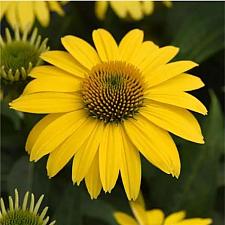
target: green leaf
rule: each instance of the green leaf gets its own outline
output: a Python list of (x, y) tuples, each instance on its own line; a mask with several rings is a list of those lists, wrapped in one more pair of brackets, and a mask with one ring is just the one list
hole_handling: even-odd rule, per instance
[(224, 48), (224, 2), (185, 2), (176, 2), (174, 6), (169, 15), (170, 24), (169, 28), (174, 29), (174, 35), (173, 39), (172, 44), (180, 48), (180, 53), (176, 59), (188, 59), (193, 60), (199, 63), (202, 62), (217, 52)]

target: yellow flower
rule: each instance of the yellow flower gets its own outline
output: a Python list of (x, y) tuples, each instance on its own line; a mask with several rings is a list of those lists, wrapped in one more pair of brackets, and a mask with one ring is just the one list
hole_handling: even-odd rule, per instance
[(130, 206), (135, 217), (135, 219), (129, 215), (126, 214), (122, 212), (118, 212), (114, 213), (114, 216), (119, 225), (125, 225), (208, 225), (212, 223), (212, 220), (208, 218), (204, 219), (200, 218), (197, 218), (185, 219), (186, 215), (187, 214), (183, 211), (176, 212), (166, 217), (165, 216), (163, 212), (159, 209), (147, 210), (145, 208), (144, 202), (141, 195), (140, 195), (138, 199), (134, 202), (130, 202)]
[(61, 7), (59, 2), (55, 1), (3, 1), (5, 2), (0, 2), (0, 20), (2, 19), (5, 14), (7, 20), (11, 26), (15, 29), (15, 28), (19, 27), (21, 31), (23, 31), (29, 28), (31, 28), (34, 22), (36, 16), (42, 26), (47, 27), (49, 23), (50, 17), (50, 11), (54, 11), (58, 13), (59, 15), (63, 15), (64, 13), (63, 9)]
[(73, 157), (72, 179), (74, 183), (79, 183), (85, 178), (86, 185), (92, 198), (97, 198), (102, 186), (105, 192), (110, 192), (115, 185), (120, 172), (128, 199), (136, 199), (139, 193), (141, 177), (141, 165), (139, 152), (145, 156), (151, 163), (166, 173), (178, 177), (180, 172), (180, 161), (177, 149), (168, 131), (188, 140), (199, 143), (204, 142), (198, 122), (187, 109), (206, 115), (207, 111), (203, 104), (185, 91), (190, 91), (205, 86), (199, 78), (184, 72), (198, 65), (191, 61), (181, 61), (168, 63), (178, 52), (178, 48), (170, 46), (160, 48), (150, 41), (143, 41), (143, 31), (135, 29), (127, 33), (118, 46), (110, 33), (103, 29), (93, 30), (93, 39), (96, 50), (84, 40), (74, 36), (66, 36), (62, 38), (62, 44), (68, 52), (62, 51), (49, 51), (41, 55), (41, 58), (52, 65), (36, 67), (31, 72), (31, 77), (36, 78), (27, 85), (22, 96), (12, 102), (10, 107), (20, 111), (35, 113), (49, 114), (34, 127), (29, 136), (26, 145), (26, 149), (30, 154), (30, 161), (36, 161), (49, 153), (47, 168), (49, 177), (54, 177)]
[[(154, 1), (97, 1), (95, 7), (95, 12), (97, 17), (102, 20), (105, 18), (108, 7), (110, 6), (117, 15), (121, 18), (129, 18), (129, 17), (134, 20), (138, 20), (142, 19), (145, 15), (149, 15), (153, 13), (154, 9)], [(167, 7), (171, 7), (172, 5), (171, 1), (163, 1), (163, 2)]]

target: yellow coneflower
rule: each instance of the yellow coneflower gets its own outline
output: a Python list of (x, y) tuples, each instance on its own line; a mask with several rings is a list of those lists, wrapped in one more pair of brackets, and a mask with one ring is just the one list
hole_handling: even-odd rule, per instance
[[(95, 7), (95, 12), (97, 17), (102, 20), (105, 18), (106, 14), (108, 8), (111, 7), (118, 17), (123, 18), (130, 18), (134, 20), (138, 20), (142, 19), (145, 15), (149, 15), (153, 13), (154, 9), (154, 1), (97, 1)], [(171, 7), (172, 5), (171, 1), (163, 1), (163, 2), (167, 7)]]
[(26, 149), (29, 153), (31, 161), (36, 161), (49, 154), (47, 168), (49, 177), (54, 177), (73, 157), (72, 179), (74, 183), (79, 183), (85, 178), (87, 188), (92, 198), (96, 198), (99, 194), (102, 187), (105, 192), (110, 192), (115, 185), (120, 172), (128, 199), (136, 199), (140, 190), (141, 172), (140, 152), (151, 163), (166, 173), (178, 177), (180, 173), (180, 160), (176, 146), (168, 132), (173, 133), (185, 139), (199, 143), (204, 143), (200, 127), (196, 119), (188, 110), (194, 111), (205, 115), (207, 111), (203, 104), (194, 97), (186, 92), (203, 87), (203, 82), (197, 77), (185, 72), (197, 66), (195, 62), (189, 61), (168, 62), (178, 53), (178, 48), (170, 46), (160, 48), (150, 41), (143, 41), (143, 31), (135, 29), (127, 33), (118, 46), (111, 34), (103, 29), (93, 30), (93, 39), (96, 49), (80, 38), (73, 36), (66, 36), (62, 38), (62, 43), (67, 51), (50, 51), (42, 54), (41, 58), (52, 65), (41, 66), (33, 69), (30, 74), (35, 79), (27, 85), (22, 96), (10, 103), (10, 107), (24, 112), (48, 114), (32, 129), (26, 144)]
[(19, 195), (17, 190), (15, 190), (15, 198), (14, 202), (11, 196), (9, 196), (9, 208), (7, 209), (2, 198), (0, 200), (0, 224), (3, 225), (54, 225), (57, 221), (49, 222), (49, 218), (46, 214), (48, 210), (48, 207), (45, 207), (41, 213), (38, 212), (44, 197), (44, 195), (42, 195), (39, 199), (35, 205), (35, 201), (34, 194), (30, 194), (28, 191), (25, 195), (21, 205), (19, 203)]
[(176, 212), (166, 217), (165, 216), (162, 210), (158, 209), (148, 210), (145, 209), (144, 200), (143, 201), (141, 194), (138, 199), (134, 202), (130, 202), (130, 206), (131, 208), (135, 218), (129, 215), (122, 212), (115, 212), (114, 216), (119, 225), (207, 225), (212, 224), (212, 219), (206, 218), (207, 219), (199, 218), (185, 218), (187, 214), (183, 211)]
[(34, 22), (36, 17), (42, 26), (47, 27), (49, 23), (50, 19), (50, 11), (54, 11), (58, 14), (60, 15), (64, 15), (64, 12), (59, 2), (55, 1), (5, 1), (1, 1), (0, 4), (0, 21), (5, 15), (8, 22), (14, 29), (18, 27), (19, 27), (21, 31), (31, 28)]

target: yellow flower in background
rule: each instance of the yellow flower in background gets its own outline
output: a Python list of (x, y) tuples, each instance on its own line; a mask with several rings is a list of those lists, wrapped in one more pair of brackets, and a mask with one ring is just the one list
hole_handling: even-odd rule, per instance
[(0, 20), (2, 20), (3, 16), (5, 16), (7, 21), (11, 26), (11, 27), (15, 29), (15, 28), (19, 27), (20, 30), (23, 31), (27, 29), (31, 29), (32, 26), (35, 20), (35, 18), (37, 18), (41, 25), (45, 27), (49, 26), (50, 16), (50, 11), (53, 11), (60, 15), (64, 15), (64, 12), (59, 2), (55, 1), (3, 1), (5, 2), (0, 2)]
[[(134, 20), (139, 20), (143, 18), (144, 16), (152, 14), (154, 10), (154, 1), (97, 1), (95, 7), (95, 12), (97, 17), (102, 20), (106, 17), (106, 14), (108, 7), (111, 7), (116, 14), (121, 18), (130, 18)], [(171, 1), (163, 1), (163, 2), (167, 7), (171, 7), (172, 5)]]
[(20, 111), (33, 113), (48, 114), (32, 130), (27, 140), (26, 149), (29, 153), (31, 161), (36, 161), (49, 154), (47, 168), (49, 177), (54, 177), (73, 157), (72, 176), (73, 182), (79, 184), (84, 178), (89, 192), (92, 198), (97, 198), (102, 188), (106, 192), (111, 192), (120, 173), (128, 199), (136, 199), (140, 190), (141, 174), (141, 164), (139, 152), (154, 165), (166, 173), (178, 177), (180, 173), (180, 161), (177, 149), (168, 131), (188, 140), (199, 143), (204, 143), (200, 127), (196, 119), (188, 110), (194, 111), (205, 115), (207, 111), (203, 104), (194, 97), (186, 92), (203, 87), (203, 83), (199, 78), (185, 72), (197, 66), (193, 61), (181, 61), (168, 63), (178, 53), (179, 49), (172, 46), (168, 46), (160, 48), (151, 41), (143, 41), (144, 32), (137, 28), (127, 33), (118, 45), (111, 34), (102, 28), (93, 31), (94, 48), (85, 41), (75, 36), (66, 36), (61, 39), (63, 45), (67, 51), (49, 51), (41, 55), (42, 59), (51, 64), (34, 68), (31, 72), (31, 77), (36, 78), (26, 86), (23, 95), (12, 102), (9, 106)]
[(166, 217), (165, 216), (164, 214), (160, 209), (146, 210), (144, 202), (141, 195), (140, 195), (138, 199), (134, 202), (130, 202), (130, 206), (134, 215), (135, 218), (132, 217), (122, 212), (115, 212), (114, 216), (116, 220), (119, 225), (207, 225), (212, 224), (212, 220), (208, 218), (204, 219), (200, 218), (196, 218), (186, 219), (186, 213), (183, 211), (176, 212)]

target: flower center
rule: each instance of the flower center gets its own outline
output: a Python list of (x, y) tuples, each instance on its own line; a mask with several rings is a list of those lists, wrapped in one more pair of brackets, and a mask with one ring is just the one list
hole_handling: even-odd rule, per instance
[(28, 211), (24, 211), (20, 209), (16, 211), (10, 211), (0, 219), (0, 224), (5, 225), (16, 225), (43, 225), (44, 223), (44, 221), (37, 215)]
[(90, 114), (92, 116), (105, 122), (106, 123), (111, 122), (115, 122), (117, 123), (134, 116), (139, 110), (143, 103), (143, 87), (141, 74), (140, 70), (131, 64), (125, 62), (117, 61), (111, 61), (109, 62), (101, 63), (92, 68), (92, 69), (83, 82), (82, 95), (84, 103)]
[(19, 69), (24, 66), (24, 69), (28, 69), (30, 61), (34, 66), (38, 62), (39, 58), (39, 53), (37, 49), (28, 42), (20, 41), (15, 41), (10, 43), (9, 43), (2, 47), (1, 48), (1, 66), (4, 66), (6, 72), (7, 71), (11, 69), (14, 74), (18, 68)]

